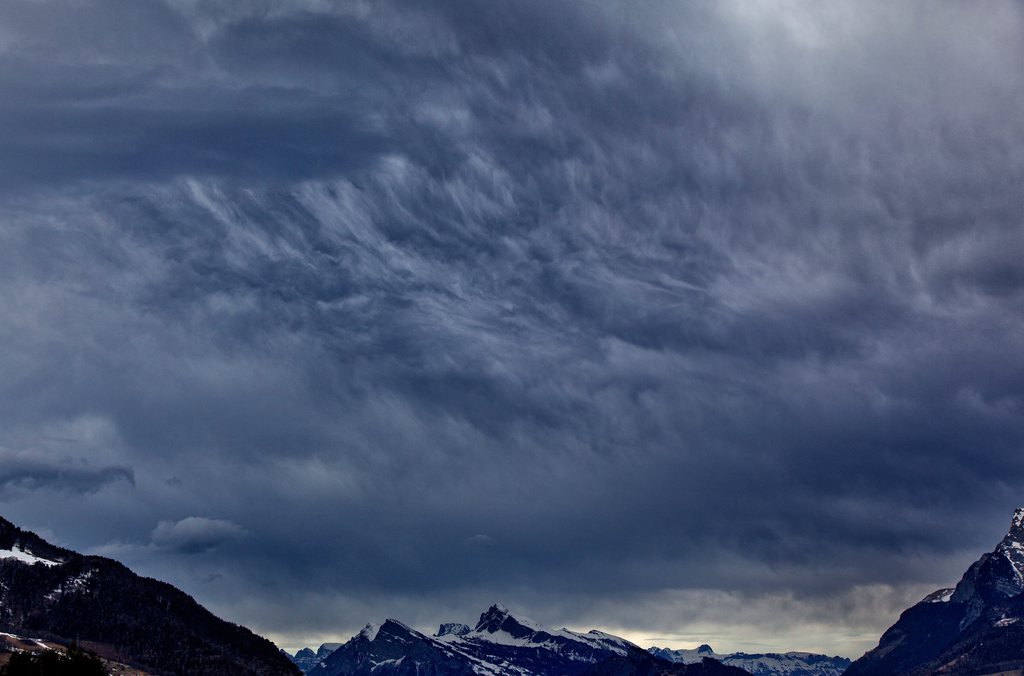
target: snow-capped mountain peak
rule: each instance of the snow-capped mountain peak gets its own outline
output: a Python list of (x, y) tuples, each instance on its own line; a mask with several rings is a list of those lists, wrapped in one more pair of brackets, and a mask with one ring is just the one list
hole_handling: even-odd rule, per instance
[(1015, 511), (1011, 523), (1011, 535), (1016, 530), (1019, 535), (1024, 535), (1024, 507), (1018, 507)]
[(1000, 544), (1000, 546), (1005, 546), (1020, 545), (1024, 544), (1024, 508), (1017, 508), (1012, 518), (1010, 528)]
[(496, 631), (507, 618), (511, 617), (511, 613), (506, 607), (499, 603), (495, 603), (482, 613), (474, 630), (478, 632), (483, 631)]
[(1010, 598), (1024, 591), (1024, 508), (1017, 508), (1014, 513), (1009, 531), (991, 553), (985, 554), (969, 568), (957, 586), (950, 600), (954, 603), (971, 603), (971, 608), (963, 622), (963, 628), (975, 619), (983, 604), (998, 598)]
[(530, 618), (512, 615), (508, 608), (500, 604), (496, 603), (482, 614), (474, 630), (477, 633), (495, 634), (504, 633), (515, 639), (527, 639), (537, 633), (546, 631), (540, 624)]
[(1009, 531), (997, 547), (997, 551), (1007, 558), (1011, 564), (1019, 582), (1024, 590), (1024, 508), (1017, 508), (1014, 513)]

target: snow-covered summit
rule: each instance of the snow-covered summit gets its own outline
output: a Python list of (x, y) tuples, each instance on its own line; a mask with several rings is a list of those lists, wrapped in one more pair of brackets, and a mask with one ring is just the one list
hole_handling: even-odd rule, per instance
[(1012, 593), (1019, 593), (1024, 590), (1024, 508), (1017, 508), (1014, 513), (1009, 531), (997, 547), (996, 551), (1007, 559), (1012, 569), (1016, 584), (1009, 585)]
[(1024, 507), (1018, 507), (1015, 511), (1011, 523), (1011, 533), (1016, 530), (1024, 534)]
[(998, 548), (1020, 551), (1024, 546), (1024, 508), (1017, 508), (1014, 513), (1009, 530), (1001, 542)]
[(513, 616), (510, 610), (500, 603), (495, 603), (489, 609), (482, 613), (474, 631), (478, 633), (487, 633), (492, 634), (503, 632), (508, 634), (515, 638), (524, 638), (544, 629), (540, 624), (529, 618), (521, 616)]

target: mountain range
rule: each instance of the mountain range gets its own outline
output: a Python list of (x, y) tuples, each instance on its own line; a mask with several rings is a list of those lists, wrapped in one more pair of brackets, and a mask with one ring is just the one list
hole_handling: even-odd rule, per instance
[(308, 676), (332, 676), (360, 673), (367, 667), (380, 674), (430, 673), (445, 674), (582, 674), (590, 667), (609, 658), (646, 655), (642, 649), (620, 638), (599, 632), (579, 633), (566, 630), (549, 630), (526, 618), (513, 616), (504, 606), (495, 604), (482, 614), (474, 628), (458, 623), (442, 624), (435, 636), (427, 636), (396, 620), (388, 620), (379, 626), (369, 625), (310, 671)]
[(715, 653), (711, 646), (704, 644), (695, 649), (687, 649), (675, 650), (655, 647), (649, 648), (650, 653), (673, 662), (692, 664), (701, 662), (704, 658), (711, 658), (730, 666), (739, 667), (756, 676), (840, 676), (852, 664), (850, 659), (838, 656), (830, 656), (806, 652), (764, 653), (749, 654), (740, 652), (725, 654)]
[[(691, 674), (714, 673), (765, 676), (838, 676), (850, 663), (849, 659), (806, 653), (788, 653), (781, 655), (716, 654), (706, 645), (694, 650), (643, 649), (625, 639), (595, 630), (584, 633), (563, 629), (549, 629), (525, 617), (514, 615), (502, 605), (496, 603), (483, 613), (474, 627), (459, 623), (443, 623), (433, 636), (427, 636), (395, 620), (388, 620), (379, 626), (370, 625), (338, 649), (326, 644), (315, 653), (307, 647), (291, 658), (311, 676), (335, 676), (366, 673), (385, 674), (443, 673), (448, 674), (520, 674), (526, 676), (548, 674)], [(314, 668), (309, 666), (311, 656), (317, 660)]]
[(286, 652), (282, 651), (285, 656), (289, 659), (305, 673), (311, 670), (315, 667), (327, 657), (343, 645), (342, 643), (324, 643), (315, 651), (309, 647), (301, 649), (293, 655)]

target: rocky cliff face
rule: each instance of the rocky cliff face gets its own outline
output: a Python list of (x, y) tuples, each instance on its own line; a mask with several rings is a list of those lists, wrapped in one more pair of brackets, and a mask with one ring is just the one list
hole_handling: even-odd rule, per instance
[(1024, 507), (1015, 511), (1008, 533), (991, 553), (985, 554), (969, 568), (955, 588), (939, 590), (904, 612), (896, 623), (883, 634), (878, 646), (853, 663), (846, 673), (850, 676), (889, 676), (940, 673), (981, 674), (1024, 669), (1024, 564)]

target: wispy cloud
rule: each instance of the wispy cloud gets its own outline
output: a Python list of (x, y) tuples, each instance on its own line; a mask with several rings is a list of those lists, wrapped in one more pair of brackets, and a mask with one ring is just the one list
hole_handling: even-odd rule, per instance
[[(1021, 11), (1019, 5), (847, 3), (770, 8), (759, 3), (523, 2), (482, 12), (464, 2), (276, 3), (11, 0), (0, 5), (0, 374), (0, 445), (10, 449), (0, 470), (8, 516), (61, 533), (68, 543), (135, 542), (133, 565), (203, 591), (218, 610), (267, 632), (332, 633), (388, 614), (423, 623), (467, 617), (497, 599), (546, 621), (581, 626), (606, 616), (622, 631), (687, 633), (696, 603), (721, 633), (727, 599), (800, 597), (770, 615), (775, 626), (804, 627), (807, 615), (831, 617), (837, 634), (887, 624), (893, 607), (866, 590), (892, 589), (899, 604), (922, 587), (947, 582), (998, 534), (1024, 486), (1021, 235)], [(630, 612), (610, 613), (611, 602), (659, 619), (656, 627)], [(658, 601), (690, 593), (691, 605)]]

